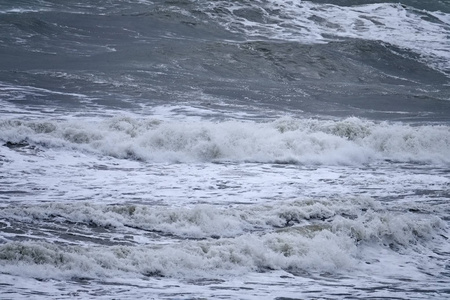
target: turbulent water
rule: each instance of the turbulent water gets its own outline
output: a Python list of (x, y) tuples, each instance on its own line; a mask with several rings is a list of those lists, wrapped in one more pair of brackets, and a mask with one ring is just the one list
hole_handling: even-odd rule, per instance
[(315, 0), (311, 1), (249, 0), (96, 1), (0, 0), (0, 299), (369, 299), (450, 299), (450, 1)]

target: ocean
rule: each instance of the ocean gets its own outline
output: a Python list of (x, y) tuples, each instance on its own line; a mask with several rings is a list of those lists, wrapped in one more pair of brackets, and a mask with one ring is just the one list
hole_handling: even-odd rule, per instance
[(142, 0), (60, 1), (0, 0), (0, 299), (449, 299), (450, 295), (450, 0), (419, 1), (335, 0), (290, 1), (272, 0)]

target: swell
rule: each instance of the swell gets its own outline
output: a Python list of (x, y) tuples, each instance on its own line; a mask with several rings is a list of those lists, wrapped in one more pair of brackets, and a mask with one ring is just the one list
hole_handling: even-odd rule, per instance
[[(432, 11), (428, 12), (423, 10), (397, 3), (375, 3), (362, 5), (342, 6), (327, 4), (318, 4), (310, 1), (288, 2), (274, 0), (262, 3), (247, 1), (241, 1), (231, 3), (224, 1), (218, 1), (208, 4), (207, 14), (231, 31), (243, 33), (250, 39), (258, 39), (262, 38), (297, 41), (301, 43), (325, 43), (342, 38), (351, 38), (380, 41), (404, 49), (408, 49), (420, 55), (419, 60), (423, 60), (435, 69), (448, 73), (449, 69), (448, 60), (450, 50), (446, 42), (449, 29), (448, 17), (436, 18), (436, 13)], [(438, 14), (447, 15), (439, 11)]]
[(326, 114), (340, 117), (354, 115), (378, 119), (435, 119), (446, 120), (450, 110), (448, 80), (448, 14), (444, 12), (419, 10), (397, 4), (383, 3), (354, 6), (341, 6), (304, 1), (296, 3), (292, 2), (210, 1), (182, 1), (106, 4), (95, 8), (92, 2), (64, 5), (46, 1), (44, 11), (28, 12), (29, 4), (23, 4), (25, 11), (20, 12), (19, 5), (9, 12), (0, 15), (0, 23), (3, 27), (1, 57), (3, 68), (0, 72), (2, 99), (19, 105), (42, 108), (55, 107), (70, 110), (113, 108), (139, 110), (159, 104), (186, 102), (204, 107), (224, 104), (234, 108), (274, 108), (281, 111), (301, 111), (314, 114)]

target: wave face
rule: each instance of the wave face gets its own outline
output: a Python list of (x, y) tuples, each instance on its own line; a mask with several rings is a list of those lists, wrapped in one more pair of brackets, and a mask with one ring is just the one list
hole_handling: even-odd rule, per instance
[(450, 191), (450, 6), (448, 1), (317, 0), (305, 1), (254, 0), (60, 1), (0, 1), (0, 295), (14, 299), (143, 299), (443, 299), (450, 298)]
[(344, 38), (367, 40), (374, 40), (395, 46), (401, 49), (408, 49), (420, 55), (422, 59), (433, 67), (446, 73), (450, 70), (449, 58), (450, 48), (447, 42), (447, 36), (449, 32), (449, 14), (441, 12), (427, 11), (398, 3), (377, 3), (361, 5), (342, 6), (304, 1), (274, 1), (215, 1), (210, 3), (208, 12), (210, 17), (218, 19), (229, 31), (242, 33), (251, 38), (258, 39), (262, 38), (298, 41), (305, 43), (326, 43)]

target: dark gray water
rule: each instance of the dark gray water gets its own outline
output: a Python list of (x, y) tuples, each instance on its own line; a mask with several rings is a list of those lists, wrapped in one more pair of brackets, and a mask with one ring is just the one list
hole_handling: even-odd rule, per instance
[[(5, 85), (27, 87), (22, 90), (6, 93), (5, 101), (29, 105), (36, 109), (53, 105), (58, 109), (90, 110), (97, 107), (139, 110), (143, 106), (152, 106), (162, 104), (195, 103), (200, 106), (211, 105), (238, 106), (242, 109), (269, 108), (285, 111), (303, 111), (306, 115), (359, 116), (380, 119), (446, 121), (450, 113), (448, 49), (448, 15), (441, 20), (426, 11), (423, 4), (415, 6), (418, 1), (405, 2), (406, 7), (398, 4), (383, 4), (386, 13), (378, 18), (376, 6), (361, 14), (355, 4), (373, 4), (377, 1), (354, 2), (350, 1), (336, 1), (335, 5), (346, 5), (339, 11), (317, 3), (279, 4), (275, 2), (219, 1), (158, 1), (139, 4), (124, 2), (89, 2), (61, 4), (44, 1), (38, 4), (16, 2), (2, 4), (1, 27), (1, 65), (0, 82)], [(354, 24), (362, 28), (349, 30), (338, 23), (341, 19), (345, 22), (346, 14), (356, 14)], [(424, 31), (404, 40), (396, 39), (420, 28), (414, 28), (415, 18), (422, 19)], [(448, 12), (448, 3), (434, 0), (429, 12)], [(398, 28), (391, 28), (390, 23), (399, 21)], [(331, 20), (325, 20), (321, 14), (329, 15)], [(440, 58), (432, 50), (440, 50)], [(405, 20), (395, 20), (405, 15)], [(429, 28), (436, 30), (427, 34)], [(416, 49), (409, 49), (411, 43)]]

